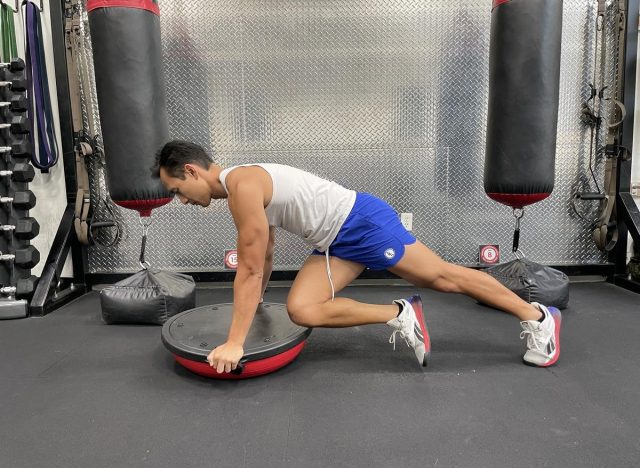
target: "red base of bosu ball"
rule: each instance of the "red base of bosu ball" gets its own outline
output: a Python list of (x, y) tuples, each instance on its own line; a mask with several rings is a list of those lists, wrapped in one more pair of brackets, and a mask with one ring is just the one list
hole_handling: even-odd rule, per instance
[(224, 372), (220, 374), (206, 362), (193, 361), (174, 354), (176, 361), (187, 369), (201, 376), (220, 379), (244, 379), (264, 375), (275, 371), (287, 365), (293, 361), (303, 349), (306, 342), (304, 340), (293, 348), (278, 355), (271, 357), (251, 362), (247, 362), (244, 366), (241, 373), (237, 374)]
[(204, 377), (220, 379), (244, 379), (267, 374), (283, 367), (292, 362), (303, 349), (311, 329), (293, 324), (289, 318), (286, 308), (283, 304), (266, 303), (259, 306), (244, 344), (244, 354), (236, 370), (228, 373), (219, 373), (208, 364), (207, 358), (211, 350), (225, 342), (232, 319), (233, 304), (216, 304), (192, 309), (173, 316), (162, 326), (162, 342), (174, 356), (176, 361), (185, 368)]

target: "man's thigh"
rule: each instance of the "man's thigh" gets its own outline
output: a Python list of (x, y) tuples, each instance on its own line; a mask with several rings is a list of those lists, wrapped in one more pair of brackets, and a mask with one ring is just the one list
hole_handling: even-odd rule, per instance
[[(316, 304), (325, 302), (331, 299), (332, 292), (327, 269), (326, 258), (324, 255), (310, 255), (298, 273), (291, 288), (288, 299), (288, 303), (305, 304)], [(334, 290), (336, 293), (341, 290), (358, 277), (364, 269), (364, 265), (337, 257), (329, 256), (329, 263)]]

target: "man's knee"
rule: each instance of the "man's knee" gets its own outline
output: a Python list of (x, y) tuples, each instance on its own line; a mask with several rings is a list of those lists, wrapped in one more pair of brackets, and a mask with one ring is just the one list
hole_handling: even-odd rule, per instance
[(317, 307), (302, 301), (289, 298), (287, 302), (287, 310), (291, 321), (297, 325), (305, 327), (315, 327), (314, 311)]

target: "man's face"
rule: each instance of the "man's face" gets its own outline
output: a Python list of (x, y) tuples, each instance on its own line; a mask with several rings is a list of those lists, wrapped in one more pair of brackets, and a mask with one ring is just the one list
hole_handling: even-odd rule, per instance
[(160, 179), (165, 188), (172, 193), (184, 204), (189, 204), (207, 207), (211, 201), (211, 197), (209, 187), (204, 178), (200, 175), (198, 166), (187, 164), (185, 166), (184, 179), (172, 176), (163, 168), (160, 169)]

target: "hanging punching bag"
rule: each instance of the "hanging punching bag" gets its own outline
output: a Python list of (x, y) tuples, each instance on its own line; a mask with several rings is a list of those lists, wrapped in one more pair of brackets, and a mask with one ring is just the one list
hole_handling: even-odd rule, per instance
[(156, 153), (168, 139), (167, 111), (162, 66), (159, 14), (159, 8), (156, 0), (88, 0), (87, 6), (93, 51), (97, 94), (105, 153), (107, 183), (111, 197), (115, 203), (123, 207), (139, 211), (141, 216), (149, 216), (152, 209), (170, 202), (172, 198), (157, 179), (151, 177), (150, 168), (153, 164)]
[(489, 102), (486, 153), (484, 172), (484, 189), (490, 198), (514, 208), (520, 208), (547, 198), (553, 190), (557, 127), (562, 15), (562, 0), (493, 0), (490, 48)]
[[(562, 14), (562, 0), (493, 0), (490, 53), (490, 82), (486, 155), (484, 173), (484, 188), (489, 197), (514, 209), (516, 220), (513, 251), (518, 253), (519, 223), (524, 206), (543, 200), (551, 194), (554, 185), (559, 86)], [(569, 279), (561, 272), (522, 258), (489, 268), (487, 272), (526, 301), (535, 301), (562, 308), (567, 306), (569, 299)]]

